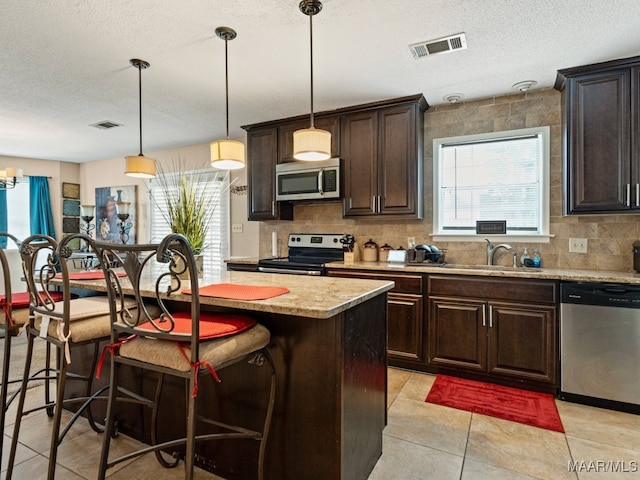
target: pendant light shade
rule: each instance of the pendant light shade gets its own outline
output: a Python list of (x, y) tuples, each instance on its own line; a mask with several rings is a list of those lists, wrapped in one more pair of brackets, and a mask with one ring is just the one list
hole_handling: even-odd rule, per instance
[(322, 7), (322, 3), (318, 0), (302, 0), (299, 5), (299, 8), (302, 13), (309, 16), (310, 24), (310, 101), (311, 108), (310, 119), (310, 128), (295, 131), (293, 135), (293, 157), (298, 160), (309, 161), (317, 161), (329, 159), (331, 156), (331, 133), (325, 130), (314, 128), (313, 95), (313, 37), (312, 20), (313, 16), (321, 11)]
[(215, 31), (216, 35), (225, 42), (225, 90), (226, 112), (226, 139), (215, 141), (210, 144), (211, 152), (211, 164), (213, 168), (225, 170), (233, 170), (245, 167), (245, 146), (241, 142), (229, 139), (229, 116), (228, 61), (228, 41), (233, 40), (237, 35), (236, 31), (228, 27), (218, 27)]
[(125, 167), (125, 174), (129, 176), (140, 178), (154, 178), (156, 175), (156, 165), (154, 159), (144, 156), (142, 152), (142, 99), (141, 76), (141, 70), (144, 69), (149, 68), (150, 64), (145, 61), (137, 59), (131, 59), (129, 63), (139, 69), (139, 137), (140, 153), (136, 156), (129, 156), (125, 157), (126, 166)]

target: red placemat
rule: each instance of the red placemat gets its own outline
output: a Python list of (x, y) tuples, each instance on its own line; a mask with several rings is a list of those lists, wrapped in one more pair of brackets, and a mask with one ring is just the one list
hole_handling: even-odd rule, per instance
[[(103, 270), (92, 270), (90, 271), (74, 272), (69, 274), (69, 280), (92, 280), (105, 279)], [(126, 276), (126, 272), (118, 272), (117, 275), (118, 277)], [(62, 273), (55, 274), (55, 278), (62, 278)]]
[[(291, 292), (288, 288), (284, 287), (260, 286), (223, 283), (204, 286), (199, 289), (199, 295), (202, 296), (222, 298), (238, 300), (259, 300), (268, 299)], [(187, 294), (191, 294), (191, 289), (183, 289), (182, 293)]]
[[(15, 293), (12, 293), (11, 297), (12, 301), (11, 304), (12, 308), (24, 308), (29, 306), (30, 299), (28, 292), (19, 292)], [(63, 292), (49, 292), (50, 295), (53, 301), (57, 302), (63, 300)], [(0, 297), (0, 305), (6, 305), (6, 297), (3, 293)], [(44, 292), (39, 293), (44, 300), (46, 297)]]
[[(239, 333), (253, 327), (256, 323), (256, 319), (242, 315), (223, 313), (217, 313), (201, 312), (200, 316), (199, 335), (200, 340), (204, 340), (222, 337)], [(192, 322), (191, 315), (187, 312), (179, 312), (174, 314), (174, 327), (171, 333), (189, 335), (192, 330)], [(151, 322), (145, 322), (136, 328), (153, 332), (158, 331)], [(159, 323), (162, 329), (163, 324)], [(159, 322), (159, 318), (154, 321)]]

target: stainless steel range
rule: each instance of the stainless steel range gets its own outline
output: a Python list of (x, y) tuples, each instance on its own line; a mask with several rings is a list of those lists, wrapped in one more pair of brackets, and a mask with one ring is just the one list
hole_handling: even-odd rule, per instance
[(288, 235), (288, 258), (272, 258), (258, 260), (258, 271), (269, 273), (282, 273), (308, 275), (326, 275), (325, 264), (334, 261), (344, 261), (344, 240), (347, 236), (343, 234), (303, 234), (299, 233)]

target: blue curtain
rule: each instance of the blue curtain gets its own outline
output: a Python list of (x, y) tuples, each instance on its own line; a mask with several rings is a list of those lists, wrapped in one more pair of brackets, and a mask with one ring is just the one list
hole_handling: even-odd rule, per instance
[[(7, 232), (8, 226), (8, 222), (6, 190), (2, 189), (4, 190), (0, 190), (0, 232)], [(7, 237), (0, 237), (0, 248), (7, 248)]]
[(30, 198), (30, 234), (44, 234), (55, 238), (55, 234), (49, 189), (47, 176), (29, 176)]

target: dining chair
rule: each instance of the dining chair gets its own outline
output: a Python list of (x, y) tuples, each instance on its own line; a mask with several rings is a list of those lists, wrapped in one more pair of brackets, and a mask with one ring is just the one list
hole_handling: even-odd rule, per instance
[[(193, 479), (197, 442), (226, 439), (252, 439), (260, 442), (257, 457), (257, 478), (263, 479), (265, 451), (275, 397), (275, 368), (267, 348), (270, 342), (270, 332), (250, 316), (222, 311), (209, 312), (201, 311), (199, 294), (188, 295), (181, 292), (186, 288), (198, 292), (197, 269), (193, 252), (186, 237), (171, 233), (158, 244), (142, 245), (122, 245), (94, 242), (93, 247), (105, 272), (111, 306), (111, 344), (107, 347), (110, 354), (110, 385), (106, 424), (98, 478), (103, 480), (108, 469), (121, 462), (152, 452), (164, 468), (174, 467), (183, 459), (186, 479)], [(224, 375), (220, 373), (224, 368), (242, 361), (258, 366), (269, 365), (269, 393), (258, 429), (221, 422), (221, 412), (209, 403), (206, 409), (198, 409), (198, 390), (201, 376), (224, 383)], [(111, 441), (117, 432), (114, 421), (119, 405), (126, 400), (137, 400), (150, 409), (150, 445), (116, 458), (109, 458)], [(176, 438), (159, 441), (159, 418), (172, 418), (173, 425), (179, 422), (171, 410), (176, 405), (168, 405), (163, 413), (159, 408), (165, 376), (178, 377), (178, 384), (184, 382), (186, 419)], [(121, 367), (136, 371), (155, 372), (155, 387), (152, 393), (141, 399), (142, 392), (125, 389)], [(135, 298), (138, 307), (134, 312), (120, 307), (128, 294)], [(150, 314), (143, 303), (144, 298), (154, 300), (160, 310), (160, 315)], [(117, 276), (122, 271), (127, 272), (125, 277)], [(185, 272), (190, 276), (188, 281), (183, 279)], [(122, 260), (120, 266), (116, 266), (117, 258)]]
[[(29, 296), (28, 317), (24, 327), (27, 337), (27, 349), (6, 476), (7, 480), (12, 478), (16, 452), (23, 416), (45, 408), (53, 420), (49, 451), (48, 480), (54, 479), (58, 447), (75, 421), (84, 413), (92, 429), (99, 433), (104, 429), (94, 421), (90, 407), (91, 402), (98, 398), (106, 400), (105, 387), (93, 392), (93, 381), (98, 358), (100, 341), (108, 341), (110, 334), (110, 308), (107, 296), (82, 298), (73, 298), (69, 284), (70, 271), (67, 260), (71, 252), (67, 244), (73, 237), (69, 237), (59, 243), (52, 237), (38, 234), (30, 236), (22, 242), (19, 249), (23, 272)], [(55, 367), (47, 371), (45, 391), (48, 396), (49, 380), (55, 380), (55, 398), (52, 402), (47, 395), (43, 404), (28, 410), (24, 409), (35, 341), (47, 341), (47, 348), (53, 348), (56, 353)], [(93, 355), (88, 367), (82, 366), (87, 373), (70, 373), (68, 369), (73, 349), (88, 345), (93, 348)], [(66, 380), (85, 382), (85, 395), (65, 398)], [(76, 410), (61, 431), (62, 410), (73, 406)], [(129, 302), (126, 307), (135, 309), (135, 302)], [(61, 290), (59, 294), (50, 293), (57, 289)]]

